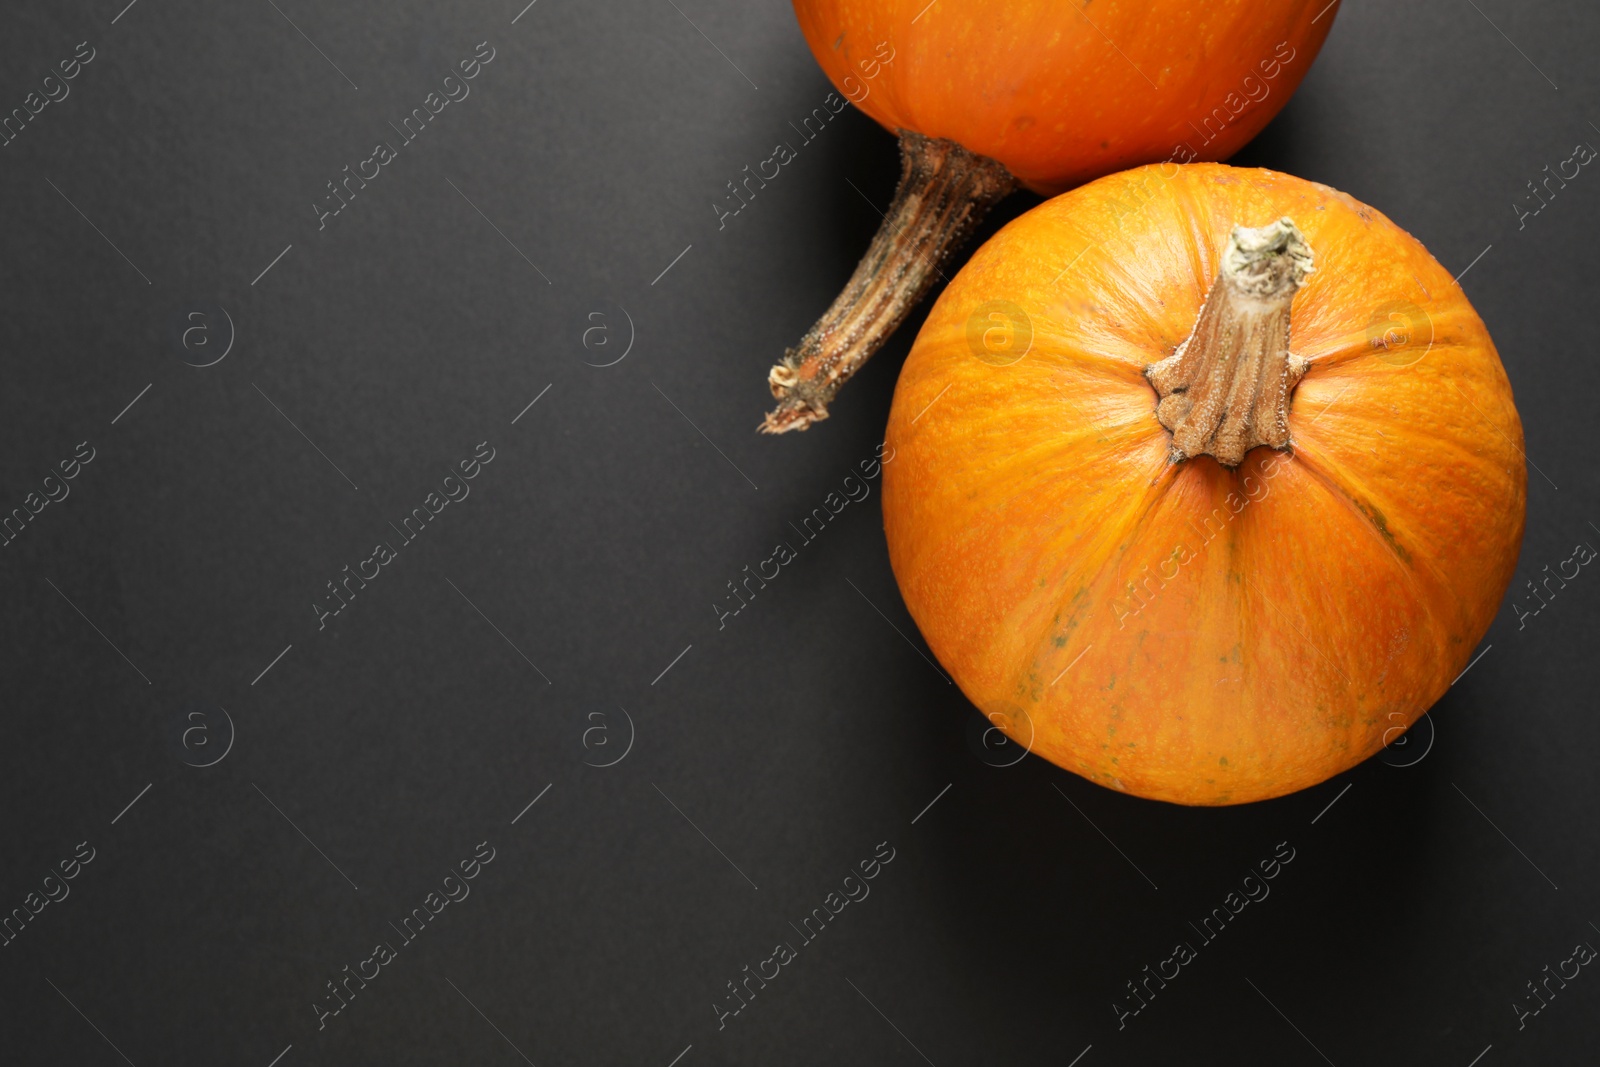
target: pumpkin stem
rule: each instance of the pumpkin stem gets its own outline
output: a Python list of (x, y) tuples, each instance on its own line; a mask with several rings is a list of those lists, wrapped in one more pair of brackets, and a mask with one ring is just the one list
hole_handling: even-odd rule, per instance
[(1291, 448), (1287, 419), (1290, 394), (1306, 370), (1307, 362), (1289, 353), (1291, 301), (1306, 276), (1312, 272), (1313, 253), (1293, 221), (1286, 217), (1259, 228), (1234, 227), (1220, 267), (1191, 334), (1170, 357), (1145, 367), (1145, 375), (1158, 392), (1157, 418), (1173, 435), (1169, 461), (1175, 462), (1210, 453), (1223, 467), (1237, 467), (1252, 448), (1263, 445), (1281, 450)]
[(1017, 182), (1000, 162), (970, 152), (956, 143), (903, 130), (899, 134), (903, 168), (899, 186), (881, 226), (842, 293), (799, 342), (769, 371), (769, 387), (780, 403), (766, 417), (759, 430), (772, 434), (804, 429), (828, 416), (827, 406), (839, 389), (886, 341), (941, 273), (939, 263), (962, 245), (993, 205), (1014, 189)]

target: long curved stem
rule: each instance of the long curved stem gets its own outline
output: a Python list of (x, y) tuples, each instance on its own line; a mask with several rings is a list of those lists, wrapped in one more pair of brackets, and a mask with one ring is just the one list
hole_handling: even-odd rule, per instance
[(1015, 178), (995, 160), (972, 153), (953, 142), (901, 130), (902, 175), (898, 189), (881, 226), (842, 293), (795, 347), (768, 374), (769, 387), (779, 402), (759, 428), (772, 434), (804, 429), (828, 416), (827, 406), (841, 387), (884, 343), (942, 273), (938, 264), (962, 246), (991, 207), (1016, 187)]

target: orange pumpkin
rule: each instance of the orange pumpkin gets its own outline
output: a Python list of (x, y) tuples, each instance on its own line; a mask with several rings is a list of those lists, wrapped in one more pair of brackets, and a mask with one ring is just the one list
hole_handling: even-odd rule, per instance
[(1287, 101), (1307, 72), (1333, 22), (1337, 0), (1060, 0), (795, 0), (796, 15), (814, 55), (840, 93), (901, 138), (904, 174), (882, 228), (838, 301), (769, 375), (769, 386), (781, 402), (762, 426), (768, 433), (802, 429), (824, 417), (835, 392), (885, 340), (938, 276), (938, 263), (963, 243), (990, 207), (1018, 185), (1049, 196), (1086, 180), (1142, 163), (1225, 159), (1254, 137)]
[(899, 378), (888, 427), (883, 503), (890, 558), (907, 605), (932, 649), (968, 697), (1010, 737), (1059, 765), (1109, 787), (1176, 803), (1220, 805), (1274, 797), (1318, 783), (1370, 756), (1405, 730), (1453, 684), (1493, 619), (1514, 570), (1524, 526), (1526, 485), (1521, 426), (1506, 376), (1485, 327), (1449, 274), (1417, 241), (1376, 211), (1333, 189), (1271, 171), (1170, 163), (1112, 175), (1050, 201), (1012, 222), (974, 255), (933, 307)]

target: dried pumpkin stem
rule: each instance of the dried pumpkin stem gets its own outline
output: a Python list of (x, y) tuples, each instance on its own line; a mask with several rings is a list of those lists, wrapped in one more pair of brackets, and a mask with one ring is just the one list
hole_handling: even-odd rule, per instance
[(884, 343), (941, 273), (939, 263), (963, 244), (992, 206), (1015, 188), (1015, 180), (1000, 162), (969, 152), (956, 143), (901, 130), (902, 175), (896, 194), (874, 239), (840, 296), (801, 340), (769, 373), (769, 388), (780, 402), (759, 427), (765, 434), (802, 430), (828, 416), (827, 406), (841, 387)]
[(1144, 373), (1158, 392), (1157, 418), (1172, 434), (1170, 458), (1173, 463), (1208, 453), (1225, 467), (1237, 467), (1254, 446), (1289, 449), (1288, 408), (1290, 394), (1305, 372), (1306, 362), (1290, 353), (1290, 309), (1296, 291), (1312, 269), (1313, 252), (1291, 219), (1284, 218), (1259, 228), (1235, 227), (1223, 255), (1222, 265), (1202, 307), (1193, 331), (1172, 356), (1148, 366)]

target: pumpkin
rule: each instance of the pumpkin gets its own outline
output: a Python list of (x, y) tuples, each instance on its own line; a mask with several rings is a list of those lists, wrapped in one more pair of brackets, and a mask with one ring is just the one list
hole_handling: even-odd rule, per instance
[(1493, 619), (1514, 570), (1525, 522), (1526, 484), (1521, 425), (1495, 345), (1461, 289), (1421, 244), (1378, 212), (1331, 188), (1266, 170), (1173, 164), (1142, 167), (1085, 185), (1018, 217), (975, 253), (934, 305), (899, 376), (887, 431), (882, 505), (890, 559), (906, 604), (932, 650), (970, 700), (1008, 736), (1060, 766), (1113, 789), (1193, 806), (1243, 803), (1302, 790), (1358, 763), (1400, 735), (1453, 684)]
[(899, 188), (876, 237), (840, 297), (769, 375), (768, 386), (779, 402), (760, 427), (770, 434), (805, 428), (824, 417), (837, 389), (880, 347), (941, 273), (939, 265), (963, 244), (991, 206), (1019, 185), (1050, 196), (1084, 181), (1138, 164), (1226, 159), (1257, 134), (1288, 100), (1308, 70), (1334, 20), (1335, 0), (1067, 0), (794, 0), (796, 15), (812, 52), (839, 92), (900, 138), (903, 169)]

